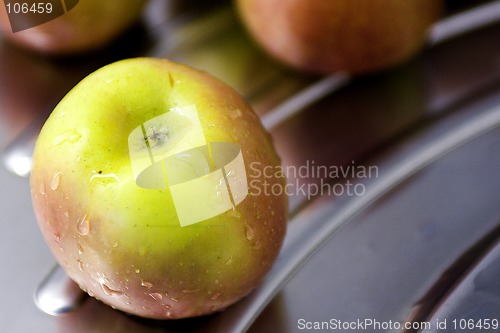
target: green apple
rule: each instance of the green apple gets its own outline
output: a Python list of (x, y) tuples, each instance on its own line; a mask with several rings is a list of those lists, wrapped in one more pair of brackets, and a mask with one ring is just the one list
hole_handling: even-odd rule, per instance
[[(0, 0), (0, 30), (7, 39), (26, 48), (45, 54), (60, 55), (73, 54), (103, 47), (139, 19), (148, 0), (108, 0), (104, 1), (96, 0), (72, 0), (73, 7), (65, 13), (49, 21), (18, 32), (12, 32), (11, 27), (4, 4), (4, 0)], [(42, 14), (29, 10), (37, 2), (30, 1), (23, 2), (29, 4), (27, 13), (23, 14), (19, 19), (36, 22)], [(9, 9), (13, 12), (20, 9), (12, 5)], [(53, 5), (51, 9), (55, 12), (57, 6)], [(71, 3), (67, 1), (63, 1), (67, 6)]]
[(340, 70), (356, 73), (364, 73), (384, 69), (402, 62), (415, 53), (425, 42), (429, 27), (440, 15), (443, 4), (442, 0), (310, 0), (235, 0), (243, 22), (251, 34), (270, 54), (289, 65), (301, 70), (322, 73), (328, 73)]
[(60, 264), (71, 278), (92, 296), (113, 307), (138, 316), (161, 319), (197, 316), (221, 310), (245, 296), (258, 285), (278, 255), (286, 231), (287, 197), (281, 189), (285, 178), (269, 170), (279, 167), (280, 161), (271, 141), (255, 113), (233, 89), (204, 72), (166, 60), (147, 58), (126, 59), (106, 66), (86, 77), (63, 98), (44, 125), (35, 147), (30, 183), (35, 214), (46, 241)]

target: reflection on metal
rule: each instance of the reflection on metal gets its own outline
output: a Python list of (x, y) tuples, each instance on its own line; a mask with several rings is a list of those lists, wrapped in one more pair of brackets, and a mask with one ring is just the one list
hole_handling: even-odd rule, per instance
[(12, 151), (9, 155), (4, 155), (3, 162), (5, 168), (12, 173), (18, 176), (23, 177), (28, 177), (30, 173), (32, 161), (31, 154), (26, 154), (22, 152), (16, 151)]
[(78, 286), (72, 280), (68, 278), (65, 272), (59, 266), (55, 266), (47, 276), (37, 288), (34, 295), (34, 299), (37, 306), (41, 311), (51, 315), (59, 315), (73, 311), (85, 300), (86, 296)]
[[(354, 218), (359, 215), (379, 199), (403, 182), (444, 155), (472, 140), (500, 126), (500, 106), (496, 106), (471, 119), (467, 119), (459, 126), (453, 127), (436, 138), (432, 138), (432, 145), (427, 145), (429, 138), (424, 136), (419, 140), (421, 146), (417, 149), (413, 147), (411, 154), (398, 158), (398, 156), (385, 160), (389, 167), (380, 166), (380, 177), (374, 182), (367, 184), (365, 196), (347, 198), (347, 202), (324, 202), (312, 212), (304, 212), (291, 221), (283, 247), (281, 255), (263, 283), (257, 290), (248, 297), (225, 311), (224, 315), (219, 317), (211, 323), (214, 332), (220, 330), (227, 332), (243, 332), (249, 329), (251, 325), (272, 299), (285, 285), (309, 258), (320, 249), (323, 244)], [(454, 126), (455, 121), (451, 120), (449, 125)], [(436, 133), (429, 133), (431, 137)]]
[(438, 44), (457, 37), (462, 34), (467, 33), (494, 23), (500, 21), (500, 1), (494, 1), (496, 2), (489, 3), (452, 16), (444, 19), (436, 23), (432, 28), (430, 32), (429, 41), (430, 45)]
[(460, 281), (441, 303), (440, 306), (430, 318), (426, 318), (426, 322), (430, 323), (429, 327), (419, 332), (426, 333), (470, 331), (500, 332), (500, 319), (498, 315), (500, 312), (500, 270), (500, 243), (497, 238), (496, 245), (478, 262), (464, 279)]
[(269, 130), (285, 122), (290, 118), (299, 113), (307, 107), (320, 100), (324, 97), (339, 89), (349, 83), (350, 77), (347, 73), (342, 72), (338, 72), (322, 79), (311, 85), (292, 97), (288, 99), (270, 111), (262, 117), (262, 122), (265, 128)]
[[(448, 268), (437, 281), (414, 306), (410, 314), (404, 322), (430, 323), (428, 329), (420, 330), (414, 328), (402, 330), (401, 333), (436, 332), (438, 323), (446, 319), (449, 325), (453, 325), (452, 320), (459, 318), (464, 319), (474, 319), (469, 315), (473, 313), (480, 314), (483, 320), (488, 312), (500, 313), (500, 302), (495, 302), (495, 291), (500, 300), (500, 288), (495, 282), (500, 274), (500, 221), (498, 221), (497, 226), (464, 253)], [(497, 272), (479, 280), (474, 277), (483, 267), (491, 265), (486, 271), (491, 272)], [(470, 283), (477, 280), (482, 285), (475, 290), (470, 290)], [(466, 311), (460, 314), (456, 312), (453, 316), (446, 315), (458, 308)], [(489, 257), (497, 256), (496, 260), (485, 265)], [(472, 301), (466, 298), (471, 296), (476, 298)], [(495, 312), (494, 307), (499, 307)], [(500, 328), (499, 324), (495, 329)], [(481, 290), (476, 295), (475, 292)]]

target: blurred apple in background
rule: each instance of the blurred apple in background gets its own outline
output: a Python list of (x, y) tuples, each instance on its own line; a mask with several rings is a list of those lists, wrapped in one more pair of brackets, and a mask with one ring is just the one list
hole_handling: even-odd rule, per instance
[(235, 0), (242, 20), (251, 34), (271, 55), (292, 66), (301, 70), (319, 73), (329, 73), (341, 70), (353, 73), (364, 73), (384, 69), (404, 61), (420, 49), (425, 42), (430, 25), (439, 18), (444, 5), (442, 0)]
[[(10, 7), (5, 6), (7, 0), (0, 0), (0, 31), (6, 39), (30, 49), (44, 54), (57, 55), (73, 54), (96, 49), (104, 46), (118, 36), (139, 19), (148, 0), (75, 0), (63, 2), (67, 6), (72, 3), (67, 12), (47, 22), (37, 25), (44, 14), (40, 13), (50, 8), (53, 16), (60, 15), (55, 12), (60, 4), (40, 7), (30, 7), (37, 2), (27, 1), (27, 13), (18, 13), (13, 22), (8, 20), (7, 9), (13, 15), (15, 11), (22, 11), (22, 7), (14, 7), (14, 1)], [(24, 30), (16, 31), (16, 26), (31, 27)], [(40, 2), (45, 5), (54, 1)]]
[[(245, 296), (258, 285), (278, 255), (286, 230), (287, 196), (278, 190), (284, 186), (284, 176), (271, 172), (281, 164), (269, 136), (252, 110), (232, 88), (207, 74), (167, 60), (137, 58), (117, 62), (101, 68), (80, 82), (58, 105), (45, 124), (37, 141), (33, 159), (31, 186), (34, 208), (40, 228), (55, 257), (70, 277), (91, 295), (116, 308), (139, 316), (158, 319), (191, 317), (221, 310)], [(203, 214), (223, 204), (229, 207), (216, 215), (207, 216), (190, 225), (182, 224), (181, 211), (188, 214)], [(200, 143), (206, 140), (209, 151), (183, 149)], [(217, 167), (221, 159), (233, 160), (223, 167)], [(201, 179), (205, 183), (192, 183)]]

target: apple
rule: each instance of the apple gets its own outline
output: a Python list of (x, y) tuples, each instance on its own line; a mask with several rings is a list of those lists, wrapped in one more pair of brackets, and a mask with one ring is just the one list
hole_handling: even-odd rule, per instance
[[(105, 1), (95, 0), (79, 0), (63, 1), (67, 6), (71, 4), (66, 13), (56, 14), (58, 3), (49, 7), (55, 18), (48, 16), (49, 21), (37, 25), (43, 14), (41, 12), (47, 10), (44, 6), (40, 7), (40, 12), (35, 12), (29, 10), (33, 4), (39, 4), (32, 1), (26, 1), (28, 12), (19, 14), (14, 20), (21, 20), (25, 25), (33, 27), (23, 30), (14, 32), (7, 14), (7, 9), (4, 5), (5, 0), (0, 0), (0, 30), (6, 39), (24, 47), (44, 54), (57, 55), (68, 55), (93, 50), (104, 46), (115, 38), (138, 20), (142, 13), (147, 0), (109, 0)], [(11, 5), (10, 9), (12, 13), (20, 8)], [(38, 10), (36, 6), (33, 10)]]
[(148, 58), (134, 58), (120, 61), (104, 66), (81, 81), (58, 104), (44, 125), (36, 143), (30, 180), (34, 212), (45, 239), (57, 260), (71, 278), (90, 295), (115, 308), (134, 315), (158, 319), (191, 317), (219, 311), (236, 302), (258, 286), (278, 255), (286, 231), (287, 197), (282, 190), (285, 178), (272, 170), (279, 167), (280, 161), (269, 136), (248, 104), (230, 87), (206, 73), (168, 60)]
[(430, 25), (440, 17), (443, 5), (443, 0), (313, 0), (236, 0), (239, 15), (249, 32), (262, 47), (270, 54), (281, 61), (299, 70), (320, 73), (329, 73), (341, 70), (356, 74), (370, 72), (388, 68), (404, 61), (420, 49), (425, 42)]

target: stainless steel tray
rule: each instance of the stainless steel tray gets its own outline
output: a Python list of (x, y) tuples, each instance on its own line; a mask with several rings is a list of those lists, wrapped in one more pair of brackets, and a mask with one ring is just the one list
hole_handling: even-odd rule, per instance
[[(408, 321), (437, 326), (421, 328), (426, 332), (453, 332), (453, 320), (500, 320), (499, 270), (500, 200), (500, 22), (500, 1), (451, 2), (448, 16), (433, 27), (427, 47), (408, 62), (390, 71), (354, 78), (344, 73), (321, 77), (299, 74), (273, 61), (254, 45), (240, 24), (230, 2), (220, 1), (202, 5), (195, 1), (154, 1), (149, 6), (144, 23), (135, 27), (105, 50), (72, 59), (48, 59), (32, 55), (0, 40), (0, 146), (4, 168), (0, 168), (1, 251), (0, 256), (0, 328), (2, 332), (118, 332), (285, 332), (306, 331), (316, 323), (327, 323), (323, 331), (404, 332), (396, 323)], [(291, 197), (289, 230), (281, 255), (261, 287), (244, 300), (220, 313), (205, 317), (173, 321), (151, 321), (125, 315), (81, 294), (57, 267), (34, 221), (27, 178), (34, 140), (45, 118), (62, 96), (85, 75), (111, 61), (140, 55), (171, 58), (208, 71), (233, 86), (250, 102), (271, 134), (285, 166), (299, 167), (308, 164), (342, 167), (362, 166), (376, 170), (368, 177), (326, 179), (327, 186), (358, 185), (363, 195), (306, 195), (301, 191)], [(322, 180), (312, 177), (289, 180), (296, 188), (314, 186)], [(36, 289), (39, 306), (68, 313), (54, 317), (39, 310), (32, 297)], [(337, 327), (370, 320), (381, 325), (380, 330), (372, 326)], [(437, 323), (447, 319), (447, 330), (438, 330)]]

